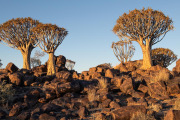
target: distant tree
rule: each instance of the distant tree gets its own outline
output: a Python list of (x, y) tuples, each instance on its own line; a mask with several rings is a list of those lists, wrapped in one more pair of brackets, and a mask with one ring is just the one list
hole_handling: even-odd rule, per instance
[(143, 8), (142, 10), (138, 10), (136, 9), (131, 11), (127, 14), (125, 13), (121, 16), (118, 19), (115, 26), (114, 25), (113, 32), (116, 34), (120, 37), (129, 39), (129, 40), (138, 42), (142, 50), (143, 54), (143, 64), (141, 68), (142, 69), (147, 69), (151, 67), (152, 65), (151, 55), (151, 51), (152, 45), (153, 45), (159, 42), (163, 39), (167, 32), (173, 29), (172, 21), (169, 17), (164, 15), (161, 11), (154, 10), (150, 8), (146, 9)]
[(37, 40), (34, 39), (36, 38), (31, 36), (33, 36), (32, 32), (32, 28), (36, 27), (39, 23), (39, 21), (35, 20), (31, 19), (33, 18), (27, 17), (29, 18), (20, 18), (12, 19), (0, 25), (0, 40), (4, 41), (2, 42), (1, 43), (16, 49), (21, 51), (23, 58), (23, 68), (26, 69), (30, 69), (30, 58), (31, 52), (34, 48), (37, 43)]
[(74, 66), (75, 66), (75, 62), (71, 60), (67, 59), (66, 62), (66, 64), (65, 65), (68, 70), (73, 70)]
[(37, 66), (41, 65), (41, 63), (40, 59), (37, 59), (33, 57), (33, 58), (30, 59), (32, 68)]
[(123, 63), (131, 60), (131, 59), (134, 54), (135, 49), (134, 46), (133, 46), (131, 41), (127, 40), (121, 40), (123, 41), (119, 41), (115, 43), (113, 41), (112, 46), (112, 48), (115, 55), (120, 62)]
[(55, 68), (54, 53), (58, 46), (61, 44), (68, 32), (67, 33), (66, 29), (58, 27), (58, 26), (50, 24), (39, 24), (38, 26), (33, 29), (33, 32), (37, 38), (39, 40), (38, 45), (42, 51), (43, 51), (49, 54), (48, 66), (47, 71), (47, 75), (54, 75), (55, 73)]
[(171, 49), (165, 48), (155, 48), (157, 49), (153, 49), (152, 52), (152, 59), (154, 63), (154, 65), (159, 65), (163, 67), (167, 67), (175, 61), (176, 61), (177, 57), (178, 56), (174, 54), (173, 51), (169, 50)]
[(34, 55), (35, 56), (30, 59), (31, 65), (33, 67), (35, 67), (41, 65), (41, 60), (39, 59), (45, 55), (45, 53), (44, 52), (38, 51), (36, 50)]
[(3, 64), (1, 62), (1, 58), (0, 61), (0, 69)]

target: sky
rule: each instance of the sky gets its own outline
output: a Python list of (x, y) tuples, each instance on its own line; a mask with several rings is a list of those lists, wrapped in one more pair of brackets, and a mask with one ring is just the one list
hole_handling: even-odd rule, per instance
[[(180, 29), (180, 6), (179, 8), (180, 2), (179, 0), (1, 0), (0, 3), (1, 4), (0, 11), (0, 24), (1, 24), (13, 18), (23, 17), (30, 17), (34, 19), (38, 20), (43, 23), (47, 23), (56, 24), (57, 26), (66, 28), (68, 30), (68, 34), (62, 43), (55, 52), (56, 56), (60, 55), (64, 55), (68, 59), (72, 60), (76, 62), (74, 69), (79, 72), (85, 71), (100, 64), (106, 63), (110, 63), (114, 66), (120, 63), (115, 56), (111, 47), (112, 43), (120, 40), (112, 31), (118, 17), (122, 15), (129, 12), (129, 10), (140, 9), (149, 7), (155, 10), (160, 10), (166, 15), (167, 15), (173, 20), (173, 24), (175, 28), (173, 31), (169, 31), (161, 42), (156, 44), (151, 48), (157, 48), (159, 47), (168, 48), (180, 57), (180, 43), (179, 39)], [(20, 51), (0, 44), (0, 58), (2, 61), (4, 68), (10, 62), (12, 62), (20, 68), (23, 66), (23, 61), (22, 56)], [(136, 49), (132, 60), (137, 60), (142, 59), (143, 55), (140, 47), (137, 42), (132, 42)], [(48, 60), (48, 54), (41, 58), (42, 64)], [(41, 49), (35, 48), (32, 52), (31, 57), (33, 57), (35, 51)], [(167, 68), (171, 69), (176, 65), (175, 62)]]

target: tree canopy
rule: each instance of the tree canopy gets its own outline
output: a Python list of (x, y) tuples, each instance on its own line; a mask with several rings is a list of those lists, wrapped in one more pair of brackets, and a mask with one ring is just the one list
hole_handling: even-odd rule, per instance
[(43, 51), (47, 53), (54, 52), (57, 48), (62, 42), (65, 37), (68, 33), (65, 28), (61, 28), (55, 25), (49, 24), (39, 24), (38, 26), (33, 29), (33, 33), (34, 32), (36, 36), (39, 41), (38, 45)]
[(167, 48), (155, 48), (157, 49), (153, 49), (152, 52), (152, 60), (154, 61), (154, 65), (159, 65), (163, 67), (167, 67), (175, 61), (176, 61), (177, 57), (178, 56), (174, 54), (174, 52)]
[(29, 45), (34, 46), (32, 45), (36, 45), (37, 41), (36, 43), (37, 40), (33, 39), (35, 37), (32, 37), (33, 33), (32, 32), (32, 28), (38, 25), (39, 23), (39, 21), (37, 20), (33, 20), (33, 19), (29, 17), (27, 18), (20, 18), (12, 19), (0, 25), (0, 38), (6, 45), (19, 50), (25, 50), (22, 48), (25, 48)]
[(129, 10), (129, 14), (124, 13), (123, 15), (119, 17), (117, 21), (115, 27), (114, 25), (113, 31), (114, 33), (121, 37), (126, 37), (131, 40), (134, 41), (142, 42), (142, 43), (146, 44), (146, 39), (150, 40), (151, 41), (151, 45), (153, 45), (162, 40), (166, 33), (174, 28), (172, 24), (173, 22), (169, 17), (164, 15), (163, 12), (155, 10), (154, 10), (150, 8), (146, 9), (144, 8), (141, 10), (137, 10), (137, 9), (130, 11)]

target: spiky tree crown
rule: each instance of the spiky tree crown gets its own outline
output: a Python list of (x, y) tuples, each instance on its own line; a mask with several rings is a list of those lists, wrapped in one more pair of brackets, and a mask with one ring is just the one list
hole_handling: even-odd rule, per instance
[(7, 45), (13, 48), (17, 49), (21, 49), (22, 47), (26, 48), (27, 46), (32, 45), (32, 46), (36, 44), (36, 40), (32, 38), (35, 38), (33, 37), (32, 36), (32, 28), (36, 27), (39, 23), (39, 21), (37, 20), (33, 20), (33, 19), (29, 17), (27, 18), (20, 18), (12, 19), (0, 25), (0, 39)]
[[(131, 40), (133, 41), (137, 41), (140, 39), (142, 39), (144, 44), (146, 43), (146, 39), (150, 39), (152, 45), (157, 43), (157, 42), (161, 41), (164, 36), (168, 31), (173, 29), (172, 21), (169, 17), (164, 15), (161, 11), (154, 10), (150, 8), (146, 9), (143, 8), (142, 10), (138, 10), (136, 9), (131, 11), (130, 10), (128, 14), (125, 13), (121, 16), (118, 19), (115, 26), (114, 25), (113, 32), (116, 34), (121, 37), (126, 37)], [(159, 37), (162, 35), (163, 35), (163, 37)]]
[(55, 51), (60, 44), (61, 44), (65, 37), (68, 33), (66, 29), (64, 28), (58, 27), (57, 25), (47, 24), (39, 24), (37, 27), (33, 28), (33, 32), (35, 35), (35, 36), (39, 41), (38, 46), (45, 52), (50, 53)]

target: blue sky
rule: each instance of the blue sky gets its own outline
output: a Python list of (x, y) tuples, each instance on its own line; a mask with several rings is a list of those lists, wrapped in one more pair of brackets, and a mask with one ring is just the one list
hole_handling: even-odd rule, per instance
[[(113, 27), (115, 24), (119, 16), (126, 12), (127, 14), (131, 10), (151, 7), (153, 9), (162, 11), (164, 14), (169, 16), (174, 22), (175, 30), (168, 32), (164, 39), (160, 42), (153, 46), (153, 48), (162, 47), (171, 49), (179, 58), (180, 54), (180, 43), (179, 39), (180, 29), (180, 14), (179, 16), (180, 8), (180, 0), (115, 0), (0, 0), (1, 7), (0, 8), (0, 24), (5, 22), (13, 18), (24, 17), (31, 17), (38, 20), (43, 23), (51, 23), (67, 29), (69, 33), (62, 43), (58, 48), (55, 53), (55, 55), (64, 55), (68, 59), (70, 59), (76, 62), (75, 69), (79, 72), (87, 70), (91, 67), (93, 67), (103, 63), (112, 63), (112, 65), (116, 65), (120, 63), (116, 58), (111, 48), (112, 41), (119, 41), (118, 37), (112, 32)], [(0, 58), (2, 61), (4, 67), (10, 62), (15, 63), (21, 69), (23, 60), (20, 51), (11, 48), (0, 44)], [(133, 42), (134, 47), (135, 45), (136, 50), (132, 60), (142, 59), (142, 54), (140, 46), (135, 42)], [(48, 54), (42, 58), (42, 62), (48, 61)], [(32, 58), (35, 50), (40, 50), (36, 47), (31, 54)], [(171, 69), (175, 66), (175, 63), (168, 68)]]

